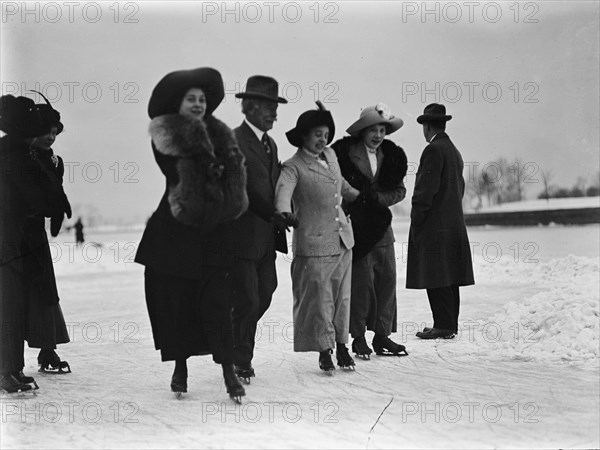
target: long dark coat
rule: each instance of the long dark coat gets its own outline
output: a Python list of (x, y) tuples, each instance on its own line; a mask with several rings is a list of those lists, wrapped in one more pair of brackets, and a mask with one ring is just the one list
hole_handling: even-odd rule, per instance
[(2, 335), (0, 350), (0, 374), (11, 373), (21, 370), (24, 364), (23, 357), (24, 333), (25, 335), (24, 310), (25, 302), (23, 294), (23, 254), (22, 250), (23, 228), (26, 218), (32, 214), (41, 214), (47, 217), (63, 212), (65, 198), (61, 187), (54, 182), (40, 169), (39, 162), (29, 155), (28, 145), (24, 140), (6, 136), (0, 139), (0, 331)]
[(137, 252), (135, 261), (146, 266), (145, 279), (146, 300), (156, 349), (161, 350), (162, 361), (184, 359), (192, 355), (211, 354), (217, 363), (232, 363), (231, 298), (232, 287), (230, 269), (236, 258), (235, 235), (230, 232), (231, 221), (246, 210), (248, 201), (245, 189), (246, 173), (243, 164), (244, 160), (231, 130), (223, 123), (210, 115), (201, 123), (177, 114), (154, 117), (150, 126), (154, 156), (166, 179), (166, 189), (157, 209), (148, 222)]
[[(62, 311), (58, 303), (59, 297), (48, 239), (45, 227), (45, 218), (39, 214), (32, 217), (28, 217), (24, 225), (24, 238), (22, 243), (24, 272), (24, 291), (26, 298), (26, 339), (30, 347), (54, 349), (57, 344), (66, 343), (70, 341)], [(53, 150), (43, 151), (37, 150), (37, 158), (47, 171), (55, 176), (56, 182), (62, 184), (64, 169), (62, 158), (53, 155)], [(54, 234), (58, 233), (65, 213), (71, 209), (66, 201), (64, 211), (51, 217), (51, 227)]]
[(412, 201), (411, 220), (409, 235), (406, 288), (418, 289), (446, 287), (452, 285), (466, 286), (474, 284), (474, 280), (470, 247), (462, 207), (462, 200), (465, 188), (463, 173), (464, 164), (460, 153), (445, 132), (441, 132), (436, 135), (423, 151), (417, 173)]

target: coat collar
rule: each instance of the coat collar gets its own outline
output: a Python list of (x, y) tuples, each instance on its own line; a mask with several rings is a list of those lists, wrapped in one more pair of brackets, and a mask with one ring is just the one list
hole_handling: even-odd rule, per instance
[[(349, 158), (353, 163), (360, 171), (360, 172), (371, 180), (374, 180), (374, 177), (372, 173), (370, 163), (367, 155), (367, 151), (365, 148), (363, 142), (358, 141), (352, 145), (349, 151)], [(378, 167), (380, 164), (380, 155), (381, 151), (377, 151)]]
[(443, 138), (448, 138), (448, 136), (445, 131), (440, 131), (442, 132), (437, 133), (429, 143), (433, 143), (433, 142)]
[(336, 173), (339, 169), (337, 166), (335, 153), (330, 147), (326, 147), (323, 152), (323, 154), (329, 166), (329, 170), (322, 166), (314, 157), (307, 155), (303, 149), (298, 149), (296, 154), (306, 165), (309, 170), (318, 174), (324, 176), (333, 180), (337, 180)]

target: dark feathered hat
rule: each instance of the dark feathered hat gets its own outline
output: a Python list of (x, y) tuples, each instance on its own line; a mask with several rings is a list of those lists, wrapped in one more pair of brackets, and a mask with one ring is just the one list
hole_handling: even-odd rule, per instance
[(37, 137), (43, 135), (46, 131), (42, 118), (33, 100), (23, 96), (15, 97), (11, 95), (0, 96), (0, 129), (9, 135), (21, 137)]
[(46, 104), (35, 104), (41, 116), (44, 123), (44, 126), (47, 130), (53, 126), (57, 126), (57, 135), (63, 132), (64, 126), (60, 120), (61, 117), (59, 111), (53, 108), (51, 104), (47, 98), (40, 92), (34, 90), (30, 91), (38, 94), (45, 100)]
[(303, 144), (303, 138), (312, 128), (320, 126), (327, 126), (329, 129), (329, 134), (327, 144), (332, 142), (335, 132), (335, 125), (331, 113), (325, 109), (324, 105), (320, 101), (316, 101), (317, 105), (319, 109), (306, 111), (299, 116), (295, 127), (287, 132), (286, 131), (286, 136), (291, 145), (297, 147), (301, 147)]

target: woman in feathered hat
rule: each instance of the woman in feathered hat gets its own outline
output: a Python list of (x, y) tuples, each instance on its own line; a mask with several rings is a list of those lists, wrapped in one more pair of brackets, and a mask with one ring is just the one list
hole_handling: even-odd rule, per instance
[(0, 129), (7, 134), (0, 139), (0, 166), (3, 170), (0, 179), (0, 271), (0, 328), (5, 331), (0, 340), (0, 390), (10, 392), (27, 391), (38, 387), (33, 378), (24, 375), (25, 301), (23, 293), (24, 271), (23, 259), (25, 255), (21, 246), (23, 239), (23, 227), (29, 215), (39, 213), (49, 217), (64, 211), (64, 194), (61, 187), (44, 171), (35, 154), (30, 152), (31, 145), (35, 137), (42, 135), (45, 131), (43, 121), (33, 101), (25, 97), (16, 97), (9, 95), (0, 97)]
[(348, 353), (348, 324), (350, 308), (350, 285), (352, 250), (354, 243), (351, 225), (341, 207), (342, 198), (352, 202), (359, 194), (343, 178), (338, 170), (336, 154), (327, 146), (332, 140), (336, 129), (330, 112), (320, 109), (305, 112), (298, 118), (296, 127), (286, 133), (289, 142), (298, 149), (295, 155), (284, 163), (276, 188), (276, 209), (290, 225), (297, 226), (293, 233), (293, 259), (291, 270), (294, 303), (293, 307), (294, 327), (294, 352), (319, 351), (319, 367), (331, 374), (335, 367), (331, 359), (332, 349), (336, 349), (337, 362), (340, 367), (353, 368), (354, 362)]
[(231, 286), (230, 269), (234, 261), (235, 237), (227, 234), (227, 223), (242, 214), (248, 206), (244, 160), (230, 128), (213, 116), (213, 112), (224, 98), (223, 82), (219, 72), (210, 67), (170, 72), (154, 87), (148, 108), (154, 157), (166, 179), (166, 189), (157, 209), (147, 223), (135, 260), (145, 266), (145, 285), (146, 299), (156, 349), (161, 350), (162, 361), (176, 361), (170, 387), (178, 397), (187, 390), (187, 358), (194, 355), (212, 354), (213, 360), (222, 366), (225, 385), (231, 398), (239, 402), (245, 391), (234, 373), (230, 308)]
[(405, 347), (392, 341), (389, 337), (397, 329), (396, 270), (396, 258), (394, 248), (394, 236), (391, 226), (392, 214), (388, 208), (404, 199), (406, 191), (403, 181), (407, 171), (407, 159), (403, 149), (384, 137), (402, 128), (403, 120), (393, 115), (385, 104), (380, 103), (363, 109), (359, 118), (346, 131), (351, 135), (334, 143), (332, 147), (336, 152), (342, 174), (353, 187), (362, 192), (357, 202), (344, 203), (344, 209), (352, 218), (356, 246), (353, 251), (350, 332), (353, 338), (352, 348), (354, 353), (364, 359), (369, 359), (372, 351), (366, 342), (365, 333), (367, 329), (375, 333), (372, 343), (377, 355), (389, 354), (394, 355), (406, 354)]
[[(38, 361), (42, 371), (61, 372), (70, 372), (69, 363), (61, 360), (55, 351), (57, 344), (68, 343), (70, 340), (60, 304), (49, 244), (45, 228), (45, 218), (41, 213), (27, 218), (23, 229), (24, 237), (22, 245), (24, 254), (24, 291), (26, 299), (26, 339), (30, 348), (39, 348)], [(46, 103), (36, 105), (43, 122), (44, 134), (35, 138), (31, 147), (43, 169), (62, 189), (64, 166), (62, 158), (54, 153), (52, 147), (58, 134), (62, 132), (64, 127), (60, 120), (60, 114), (39, 91)], [(71, 218), (71, 208), (66, 196), (64, 194), (64, 209), (59, 213), (50, 217), (51, 236), (57, 236), (65, 215)]]

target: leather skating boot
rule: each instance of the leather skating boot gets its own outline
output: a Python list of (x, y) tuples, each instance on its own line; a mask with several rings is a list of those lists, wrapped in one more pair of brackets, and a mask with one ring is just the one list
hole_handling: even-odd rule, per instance
[(352, 350), (355, 355), (360, 358), (364, 360), (370, 360), (370, 355), (373, 351), (369, 347), (364, 336), (353, 339)]
[(181, 360), (176, 360), (175, 364), (175, 368), (172, 376), (170, 388), (174, 392), (177, 399), (181, 398), (182, 393), (187, 393), (187, 379), (188, 375), (187, 368), (187, 364), (185, 359)]
[(355, 370), (355, 363), (353, 359), (348, 352), (348, 350), (345, 344), (337, 343), (336, 346), (336, 352), (337, 364), (340, 368), (345, 369)]
[(233, 364), (222, 364), (223, 376), (227, 392), (232, 400), (237, 404), (241, 404), (241, 397), (245, 396), (245, 390), (240, 381), (236, 375), (235, 370)]
[(331, 356), (333, 352), (330, 348), (319, 353), (319, 367), (324, 371), (330, 376), (333, 376), (335, 369)]
[(388, 337), (380, 335), (375, 335), (372, 343), (376, 354), (382, 356), (407, 356), (408, 354), (404, 345), (397, 344)]

